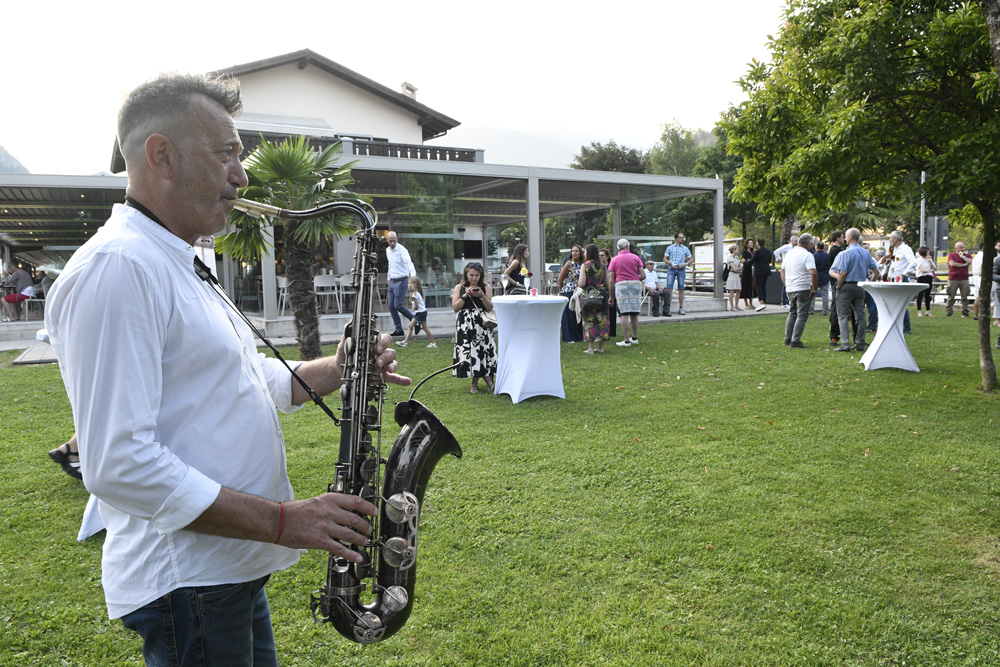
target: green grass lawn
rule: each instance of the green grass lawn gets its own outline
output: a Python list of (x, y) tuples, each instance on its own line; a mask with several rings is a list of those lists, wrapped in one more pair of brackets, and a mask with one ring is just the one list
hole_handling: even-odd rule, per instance
[[(535, 398), (514, 406), (506, 396), (469, 395), (467, 383), (443, 375), (432, 380), (417, 394), (454, 432), (466, 455), (441, 461), (428, 488), (422, 513), (416, 599), (411, 619), (397, 635), (379, 645), (357, 646), (310, 619), (309, 594), (323, 583), (327, 556), (310, 552), (290, 571), (275, 573), (268, 588), (281, 663), (291, 665), (1000, 665), (1000, 461), (1000, 397), (981, 393), (974, 321), (957, 318), (916, 319), (914, 312), (910, 350), (924, 372), (864, 371), (857, 354), (833, 353), (826, 343), (826, 318), (812, 317), (802, 340), (811, 348), (793, 351), (782, 345), (784, 317), (771, 316), (642, 327), (641, 346), (588, 357), (582, 345), (562, 346), (566, 399)], [(81, 544), (74, 541), (87, 493), (44, 455), (71, 434), (71, 415), (56, 367), (10, 367), (14, 352), (0, 356), (0, 467), (4, 488), (0, 502), (0, 665), (140, 665), (139, 642), (106, 615), (100, 583), (101, 534)], [(284, 419), (292, 481), (300, 497), (320, 493), (331, 479), (339, 435), (318, 409), (308, 408)], [(451, 362), (447, 341), (436, 351), (416, 344), (400, 352), (406, 373), (418, 378)], [(384, 435), (390, 442), (398, 430), (386, 410)], [(392, 388), (389, 402), (404, 399), (408, 390)]]

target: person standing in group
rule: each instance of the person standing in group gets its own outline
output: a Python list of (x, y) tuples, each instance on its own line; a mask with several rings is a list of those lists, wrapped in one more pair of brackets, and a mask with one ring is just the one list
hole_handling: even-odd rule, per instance
[[(630, 251), (629, 240), (622, 238), (617, 242), (618, 254), (611, 260), (608, 271), (609, 284), (613, 285), (614, 292), (612, 300), (621, 314), (621, 324), (623, 331), (623, 340), (615, 344), (621, 347), (627, 347), (638, 344), (638, 316), (641, 304), (642, 294), (641, 282), (645, 275), (642, 259)], [(632, 335), (628, 336), (630, 323)]]
[(659, 317), (661, 312), (661, 306), (663, 299), (663, 291), (658, 281), (659, 279), (654, 267), (654, 262), (650, 261), (645, 262), (645, 276), (642, 282), (643, 289), (645, 294), (651, 301), (651, 305), (650, 312), (652, 317)]
[[(839, 346), (840, 338), (839, 317), (837, 307), (837, 284), (835, 280), (831, 280), (830, 287), (829, 335), (831, 346)], [(837, 255), (843, 250), (844, 240), (844, 231), (837, 230), (831, 235), (830, 242), (829, 255), (831, 268), (836, 259)], [(828, 271), (828, 276), (834, 275)]]
[[(915, 277), (917, 261), (911, 248), (904, 242), (901, 231), (895, 230), (890, 233), (889, 243), (890, 247), (889, 254), (882, 260), (888, 263), (887, 279), (892, 282), (908, 282)], [(910, 334), (911, 328), (909, 312), (907, 308), (904, 312), (904, 334)]]
[(741, 280), (742, 262), (738, 254), (740, 247), (736, 244), (732, 244), (729, 249), (729, 253), (726, 259), (726, 267), (728, 274), (725, 280), (725, 285), (728, 292), (728, 300), (727, 309), (730, 311), (739, 311), (743, 309), (739, 307), (738, 301), (741, 291), (742, 284)]
[(752, 301), (755, 293), (754, 286), (753, 267), (752, 260), (755, 247), (754, 239), (749, 238), (744, 241), (742, 256), (741, 288), (740, 297), (744, 300), (744, 304), (747, 310), (753, 308)]
[(853, 312), (856, 325), (854, 332), (854, 349), (861, 351), (865, 350), (866, 321), (864, 307), (864, 289), (858, 283), (874, 277), (878, 272), (878, 266), (870, 252), (861, 245), (861, 232), (856, 228), (849, 228), (846, 233), (848, 248), (836, 256), (830, 271), (831, 278), (837, 280), (837, 306), (839, 318), (839, 329), (841, 333), (841, 344), (836, 350), (846, 352), (852, 349), (849, 343), (849, 313)]
[[(995, 246), (997, 253), (993, 261), (992, 274), (991, 298), (993, 306), (994, 325), (1000, 327), (1000, 241)], [(1000, 350), (1000, 333), (995, 347)]]
[(428, 311), (425, 305), (422, 284), (418, 277), (411, 276), (408, 283), (409, 291), (409, 297), (413, 311), (414, 317), (410, 322), (404, 340), (397, 344), (403, 347), (407, 346), (411, 335), (418, 334), (421, 328), (426, 332), (429, 342), (427, 348), (436, 348), (437, 346), (427, 322)]
[(818, 287), (818, 276), (814, 257), (811, 251), (813, 247), (813, 237), (807, 233), (796, 239), (797, 243), (785, 254), (780, 271), (781, 278), (788, 294), (790, 306), (785, 328), (784, 344), (795, 349), (808, 347), (801, 342), (801, 336), (809, 316), (811, 307), (814, 302)]
[(561, 295), (568, 299), (562, 315), (561, 332), (563, 342), (570, 343), (578, 342), (583, 340), (583, 333), (580, 321), (577, 318), (575, 313), (569, 306), (569, 301), (573, 295), (579, 282), (580, 270), (583, 260), (583, 249), (578, 245), (573, 245), (569, 257), (562, 267), (557, 280)]
[(979, 292), (980, 280), (984, 258), (983, 247), (984, 245), (981, 241), (977, 252), (973, 257), (972, 263), (970, 269), (970, 283), (973, 299), (973, 319), (978, 320), (980, 307)]
[(588, 305), (582, 309), (584, 337), (588, 345), (586, 353), (593, 354), (595, 341), (598, 346), (596, 352), (604, 353), (604, 344), (609, 335), (608, 325), (609, 321), (607, 304), (609, 299), (610, 289), (607, 271), (600, 258), (600, 252), (595, 244), (591, 243), (586, 246), (586, 260), (582, 265), (577, 285), (586, 293), (593, 291), (599, 291), (604, 295), (603, 303)]
[(693, 266), (694, 259), (689, 249), (684, 245), (685, 237), (683, 233), (678, 232), (674, 238), (674, 243), (665, 250), (663, 261), (668, 264), (667, 283), (664, 295), (663, 313), (665, 317), (671, 317), (670, 309), (671, 307), (672, 291), (676, 282), (678, 293), (678, 315), (685, 315), (684, 305), (684, 293), (686, 272), (687, 266)]
[(928, 247), (922, 245), (917, 252), (918, 256), (915, 263), (914, 272), (916, 282), (927, 285), (928, 289), (922, 291), (917, 294), (916, 299), (918, 317), (924, 316), (921, 312), (921, 304), (924, 303), (927, 317), (931, 317), (931, 299), (933, 287), (933, 283), (936, 277), (936, 269), (933, 262), (929, 258), (930, 251)]
[(770, 250), (766, 248), (765, 240), (762, 238), (757, 238), (757, 247), (751, 258), (756, 292), (759, 303), (755, 310), (759, 312), (766, 308), (766, 282), (771, 273), (771, 267), (773, 256)]
[(388, 263), (388, 269), (387, 276), (388, 280), (387, 295), (388, 308), (394, 324), (394, 330), (390, 336), (396, 337), (404, 335), (400, 314), (413, 321), (413, 314), (405, 305), (409, 278), (416, 275), (416, 271), (409, 254), (405, 247), (398, 243), (397, 234), (393, 231), (388, 231), (386, 238), (388, 245), (386, 252)]
[[(785, 255), (793, 248), (797, 246), (799, 241), (799, 237), (794, 235), (790, 237), (789, 242), (775, 249), (773, 253), (774, 262), (779, 264), (783, 263)], [(782, 291), (781, 306), (786, 309), (790, 307), (787, 292), (783, 284)]]
[[(607, 307), (609, 338), (615, 338), (617, 335), (617, 321), (619, 317), (616, 306), (613, 302), (613, 284), (609, 290), (609, 299), (606, 301)], [(609, 249), (601, 248), (599, 251), (599, 259), (607, 273), (612, 257)]]
[(460, 378), (471, 378), (470, 394), (479, 394), (478, 381), (484, 379), (487, 389), (493, 392), (498, 360), (496, 348), (492, 332), (484, 327), (479, 313), (493, 311), (492, 291), (485, 279), (485, 272), (482, 264), (478, 262), (470, 262), (464, 268), (461, 282), (453, 290), (453, 311), (457, 313), (453, 363), (459, 364), (452, 372), (453, 376)]
[(968, 302), (969, 290), (969, 269), (972, 263), (973, 257), (967, 253), (963, 242), (956, 242), (954, 251), (947, 256), (949, 271), (948, 276), (946, 310), (946, 316), (952, 316), (956, 292), (960, 293), (962, 317), (969, 317), (969, 306)]
[[(295, 501), (286, 469), (286, 451), (277, 410), (291, 412), (310, 398), (280, 361), (258, 354), (251, 330), (198, 274), (194, 242), (223, 230), (239, 191), (249, 181), (239, 158), (243, 147), (233, 119), (242, 106), (238, 80), (167, 73), (139, 86), (127, 96), (118, 114), (117, 140), (129, 175), (124, 204), (115, 204), (109, 219), (71, 258), (47, 298), (45, 321), (71, 405), (78, 437), (80, 468), (86, 487), (96, 498), (106, 531), (102, 557), (102, 579), (108, 613), (142, 637), (145, 662), (154, 665), (229, 664), (278, 665), (265, 585), (271, 574), (297, 563), (302, 549), (319, 549), (358, 564), (365, 556), (348, 545), (365, 546), (372, 528), (365, 517), (378, 509), (358, 496), (332, 493)], [(341, 388), (346, 345), (342, 340), (335, 355), (294, 364), (296, 374), (320, 396)], [(411, 380), (394, 374), (396, 353), (387, 335), (375, 343), (376, 365), (388, 382), (407, 385)]]
[(829, 315), (830, 301), (830, 281), (829, 270), (832, 263), (829, 255), (826, 251), (826, 246), (822, 241), (816, 242), (816, 249), (814, 256), (818, 280), (818, 292), (821, 297), (822, 303), (822, 315)]
[(507, 279), (504, 287), (505, 293), (509, 295), (526, 294), (525, 281), (529, 274), (527, 266), (527, 261), (530, 257), (530, 252), (526, 244), (517, 244), (511, 254), (511, 258), (503, 274)]

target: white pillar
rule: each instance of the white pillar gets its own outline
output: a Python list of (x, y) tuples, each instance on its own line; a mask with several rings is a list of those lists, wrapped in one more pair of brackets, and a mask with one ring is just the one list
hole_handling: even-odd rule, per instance
[(531, 252), (528, 262), (528, 269), (533, 275), (530, 286), (538, 288), (543, 287), (544, 275), (544, 231), (540, 215), (539, 194), (539, 181), (537, 177), (528, 177), (527, 182), (527, 212), (526, 227), (527, 237), (526, 242)]

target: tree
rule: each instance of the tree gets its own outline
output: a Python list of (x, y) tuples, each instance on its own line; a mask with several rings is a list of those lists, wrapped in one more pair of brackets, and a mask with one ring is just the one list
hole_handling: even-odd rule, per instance
[[(734, 121), (724, 123), (729, 134), (729, 150), (744, 157), (733, 192), (734, 198), (755, 200), (774, 221), (792, 214), (817, 216), (828, 210), (843, 210), (856, 202), (896, 202), (917, 199), (922, 191), (929, 201), (953, 200), (974, 205), (982, 213), (984, 242), (993, 249), (1000, 190), (1000, 116), (997, 112), (997, 78), (983, 16), (975, 5), (945, 0), (887, 2), (883, 0), (803, 0), (789, 3), (782, 32), (771, 43), (773, 61), (768, 65), (755, 62), (741, 83), (749, 98)], [(987, 325), (980, 327), (980, 355), (983, 389), (994, 390), (997, 385)], [(923, 187), (916, 176), (923, 170), (929, 176)]]
[(649, 153), (649, 173), (686, 177), (692, 175), (700, 154), (698, 142), (695, 133), (683, 127), (676, 120), (671, 123), (664, 125), (660, 140)]
[[(337, 166), (342, 151), (339, 142), (321, 151), (313, 150), (304, 136), (296, 136), (277, 144), (264, 140), (244, 162), (250, 184), (240, 192), (240, 197), (289, 209), (308, 209), (323, 201), (348, 195), (342, 189), (354, 181), (349, 173), (353, 163)], [(284, 256), (287, 296), (296, 327), (298, 345), (303, 360), (322, 357), (317, 307), (311, 270), (315, 248), (326, 238), (332, 235), (339, 238), (356, 230), (356, 222), (348, 215), (332, 215), (301, 221), (284, 221)], [(258, 262), (267, 243), (263, 234), (263, 225), (272, 223), (235, 210), (230, 219), (236, 230), (219, 238), (217, 244), (219, 251), (246, 261)]]

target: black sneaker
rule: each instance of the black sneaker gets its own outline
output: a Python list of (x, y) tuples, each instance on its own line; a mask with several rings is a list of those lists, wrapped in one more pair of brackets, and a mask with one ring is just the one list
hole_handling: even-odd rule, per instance
[(789, 345), (790, 348), (802, 349), (806, 349), (808, 347), (800, 341), (792, 341)]
[(392, 337), (402, 337), (406, 334), (401, 330), (395, 330), (397, 331), (393, 331), (390, 335)]

